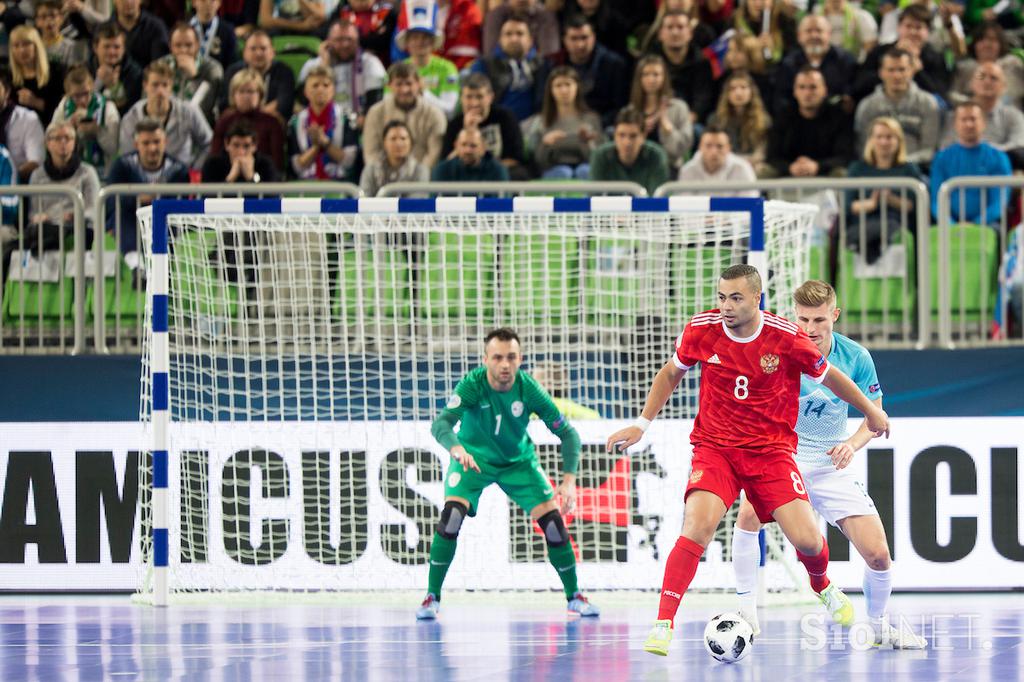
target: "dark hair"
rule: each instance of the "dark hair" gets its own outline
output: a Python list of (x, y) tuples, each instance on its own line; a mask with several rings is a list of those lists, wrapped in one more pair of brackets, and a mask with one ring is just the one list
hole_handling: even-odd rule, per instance
[(715, 134), (724, 134), (728, 136), (728, 131), (721, 125), (717, 123), (708, 123), (704, 128), (701, 134), (702, 139), (704, 135)]
[(179, 31), (191, 31), (198, 41), (200, 40), (198, 32), (194, 26), (189, 23), (183, 21), (179, 21), (172, 26), (167, 36), (169, 36)]
[(1004, 29), (997, 21), (991, 20), (985, 20), (976, 25), (970, 36), (971, 39), (969, 51), (972, 57), (976, 57), (976, 44), (989, 33), (994, 33), (1000, 45), (999, 55), (1004, 56), (1009, 52), (1010, 46)]
[(479, 90), (487, 90), (493, 93), (493, 86), (489, 78), (483, 73), (470, 73), (463, 81), (461, 85), (462, 89)]
[(53, 9), (58, 12), (61, 12), (63, 3), (59, 0), (38, 0), (35, 4), (35, 9), (38, 14), (38, 9), (45, 8)]
[(670, 76), (666, 62), (659, 54), (648, 54), (638, 60), (635, 67), (631, 86), (629, 103), (641, 111), (645, 103), (645, 95), (642, 83), (642, 71), (649, 66), (656, 66), (662, 69), (663, 81), (661, 90), (659, 94), (661, 101), (668, 101), (675, 96), (672, 88)]
[(0, 85), (5, 88), (9, 95), (13, 93), (13, 78), (9, 69), (5, 66), (0, 68)]
[(391, 64), (387, 71), (388, 82), (393, 82), (397, 80), (413, 79), (419, 81), (420, 77), (419, 73), (415, 66), (410, 62), (400, 61)]
[(355, 25), (349, 19), (338, 16), (340, 17), (332, 21), (328, 27), (328, 32), (336, 26), (344, 30), (346, 30)]
[(959, 102), (953, 107), (953, 112), (954, 120), (959, 110), (968, 108), (982, 110), (981, 105), (977, 101), (973, 100), (968, 100), (966, 101)]
[(824, 74), (820, 69), (809, 64), (806, 64), (799, 68), (795, 75), (794, 80), (795, 82), (795, 77), (812, 73), (816, 73), (822, 76), (824, 81)]
[(593, 32), (593, 27), (586, 17), (579, 13), (573, 14), (566, 18), (563, 24), (562, 33), (563, 37), (570, 29), (579, 29), (590, 26)]
[(903, 23), (904, 20), (912, 20), (921, 23), (930, 28), (932, 17), (928, 9), (919, 5), (913, 4), (903, 9), (900, 13), (898, 23)]
[(487, 334), (484, 341), (485, 346), (493, 339), (506, 342), (514, 340), (521, 345), (520, 339), (515, 331), (510, 328), (504, 327), (491, 330)]
[(615, 128), (621, 124), (636, 125), (642, 132), (645, 128), (646, 120), (644, 114), (632, 105), (627, 105), (620, 110), (615, 119)]
[(133, 132), (133, 137), (138, 135), (141, 133), (152, 133), (164, 130), (162, 123), (158, 120), (150, 117), (145, 117), (138, 121)]
[(911, 57), (909, 52), (901, 48), (893, 46), (886, 50), (881, 59), (889, 58), (892, 59), (901, 59), (904, 57)]
[(102, 39), (114, 39), (120, 36), (122, 37), (126, 35), (124, 30), (117, 24), (116, 20), (103, 23), (96, 28), (93, 35), (93, 45), (96, 45)]
[(520, 23), (526, 26), (528, 34), (532, 37), (532, 31), (530, 27), (528, 17), (524, 14), (517, 12), (512, 12), (504, 18), (499, 28), (503, 28), (505, 24), (512, 22)]
[(753, 289), (758, 292), (762, 291), (762, 283), (760, 275), (758, 271), (754, 266), (747, 264), (738, 264), (726, 268), (721, 274), (720, 279), (728, 281), (744, 278)]
[(410, 129), (406, 122), (398, 120), (391, 120), (386, 123), (383, 129), (381, 136), (382, 142), (386, 137), (390, 130), (397, 128), (404, 128), (409, 135), (411, 142), (412, 138), (412, 134)]
[(583, 98), (583, 87), (579, 75), (572, 66), (563, 65), (555, 67), (550, 73), (545, 84), (542, 106), (541, 119), (544, 127), (549, 128), (555, 123), (558, 117), (558, 107), (552, 93), (553, 84), (556, 78), (567, 78), (576, 83), (576, 93), (573, 104), (576, 110), (577, 115), (581, 116), (589, 110)]
[(224, 136), (224, 141), (225, 145), (230, 139), (237, 137), (247, 137), (255, 140), (257, 136), (253, 128), (246, 122), (241, 119), (230, 126)]

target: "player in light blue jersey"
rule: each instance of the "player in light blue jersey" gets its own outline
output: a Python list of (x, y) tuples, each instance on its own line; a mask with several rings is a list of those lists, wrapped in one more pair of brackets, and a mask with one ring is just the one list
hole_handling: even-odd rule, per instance
[[(892, 587), (890, 555), (884, 529), (874, 504), (863, 485), (848, 467), (855, 453), (874, 437), (863, 421), (853, 435), (848, 436), (848, 406), (825, 387), (803, 377), (797, 425), (798, 445), (795, 458), (813, 507), (828, 523), (839, 528), (853, 544), (865, 561), (864, 588), (869, 618), (874, 630), (877, 645), (901, 649), (923, 649), (927, 642), (903, 625), (897, 629), (889, 623), (886, 612)], [(805, 331), (831, 365), (839, 368), (856, 383), (864, 394), (881, 408), (882, 392), (871, 356), (865, 348), (832, 329), (841, 312), (836, 306), (836, 294), (832, 286), (822, 281), (810, 280), (801, 285), (794, 294), (797, 325)], [(733, 534), (732, 554), (741, 613), (758, 634), (757, 603), (757, 573), (760, 562), (760, 546), (758, 533), (762, 526), (752, 506), (743, 499)]]

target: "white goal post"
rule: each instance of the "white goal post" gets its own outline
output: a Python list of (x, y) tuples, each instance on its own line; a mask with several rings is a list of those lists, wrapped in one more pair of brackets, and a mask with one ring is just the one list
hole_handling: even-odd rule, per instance
[[(428, 546), (440, 509), (446, 453), (430, 436), (429, 425), (463, 374), (479, 362), (485, 332), (499, 326), (515, 327), (523, 342), (526, 369), (539, 377), (580, 431), (584, 445), (579, 477), (580, 509), (567, 520), (580, 563), (580, 583), (588, 589), (650, 589), (660, 585), (662, 560), (681, 529), (682, 495), (689, 466), (688, 430), (696, 409), (697, 371), (689, 374), (643, 442), (624, 456), (603, 453), (605, 436), (638, 412), (652, 376), (665, 361), (690, 315), (714, 306), (717, 275), (729, 265), (748, 261), (760, 270), (771, 309), (790, 314), (792, 292), (806, 277), (814, 207), (752, 198), (517, 197), (511, 198), (439, 197), (435, 198), (158, 200), (139, 212), (147, 257), (147, 319), (140, 413), (149, 437), (140, 475), (145, 568), (138, 594), (158, 606), (185, 594), (411, 589), (425, 585)], [(498, 492), (487, 491), (477, 516), (464, 527), (449, 583), (471, 589), (548, 589), (556, 586), (533, 523)], [(697, 589), (729, 590), (734, 582), (728, 556), (735, 506), (724, 521), (693, 586)], [(776, 531), (769, 533), (768, 590), (795, 590), (794, 558)], [(557, 476), (558, 442), (540, 426), (530, 430), (548, 476)]]

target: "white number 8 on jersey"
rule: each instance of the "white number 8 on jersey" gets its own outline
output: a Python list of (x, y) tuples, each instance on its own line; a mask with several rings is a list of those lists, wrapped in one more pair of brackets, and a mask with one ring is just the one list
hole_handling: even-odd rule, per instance
[(734, 395), (737, 400), (745, 400), (749, 394), (748, 385), (749, 381), (747, 377), (743, 375), (736, 376), (734, 391)]

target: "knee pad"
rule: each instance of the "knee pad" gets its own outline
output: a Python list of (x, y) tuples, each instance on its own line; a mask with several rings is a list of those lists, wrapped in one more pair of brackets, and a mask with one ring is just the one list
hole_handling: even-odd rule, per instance
[(466, 506), (459, 502), (453, 501), (446, 501), (443, 508), (437, 531), (442, 537), (453, 540), (457, 538), (460, 529), (463, 521), (468, 514), (468, 510)]
[(569, 543), (570, 539), (568, 532), (561, 515), (558, 510), (552, 510), (539, 518), (537, 522), (544, 534), (545, 539), (548, 545), (552, 547), (560, 547)]

